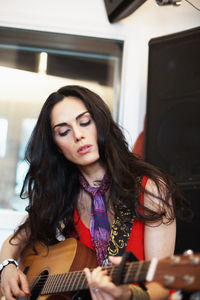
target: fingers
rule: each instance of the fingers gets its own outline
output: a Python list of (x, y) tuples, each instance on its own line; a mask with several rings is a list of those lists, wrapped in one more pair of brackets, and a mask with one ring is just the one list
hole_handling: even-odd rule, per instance
[(111, 297), (110, 299), (109, 295), (106, 296), (104, 292), (104, 286), (110, 282), (111, 282), (111, 280), (109, 276), (107, 276), (107, 272), (106, 271), (101, 269), (101, 267), (97, 267), (97, 268), (92, 271), (92, 272), (87, 268), (84, 269), (85, 274), (87, 279), (90, 291), (93, 300), (109, 299), (108, 300), (112, 299)]
[(15, 297), (21, 297), (21, 298), (25, 297), (25, 293), (21, 291), (18, 288), (7, 285), (5, 288), (2, 288), (3, 295), (5, 296), (6, 300), (13, 300), (17, 298)]
[(130, 299), (131, 295), (131, 292), (129, 286), (125, 285), (121, 286), (116, 286), (112, 281), (111, 277), (107, 275), (107, 271), (101, 269), (101, 267), (98, 267), (92, 271), (86, 268), (84, 270), (88, 283), (90, 290), (91, 295), (93, 300), (115, 300), (113, 299), (120, 300), (126, 300)]
[(118, 297), (118, 289), (114, 284), (112, 281), (111, 277), (107, 275), (107, 271), (102, 269), (101, 267), (96, 267), (98, 268), (94, 269), (91, 273), (89, 269), (85, 269), (86, 278), (87, 278), (91, 294), (93, 300), (106, 300), (121, 299), (119, 298)]
[(122, 257), (120, 256), (109, 256), (109, 260), (112, 264), (117, 265), (119, 265), (121, 263)]
[(21, 288), (22, 291), (26, 294), (30, 294), (30, 291), (28, 281), (26, 275), (22, 272), (20, 270), (19, 277), (19, 281)]
[(15, 296), (13, 296), (13, 294), (11, 292), (9, 287), (6, 287), (5, 290), (2, 288), (3, 295), (4, 295), (6, 300), (16, 300)]
[(107, 271), (101, 269), (101, 267), (96, 267), (91, 273), (90, 270), (87, 268), (85, 268), (84, 271), (85, 272), (89, 287), (95, 287), (100, 288), (102, 286), (103, 282), (110, 282), (111, 280), (112, 279), (108, 276), (107, 275)]
[(3, 272), (2, 273), (2, 281), (1, 283), (2, 291), (7, 300), (13, 300), (17, 298), (15, 297), (25, 297), (25, 295), (30, 293), (26, 276), (18, 269), (17, 270), (15, 266), (7, 266)]

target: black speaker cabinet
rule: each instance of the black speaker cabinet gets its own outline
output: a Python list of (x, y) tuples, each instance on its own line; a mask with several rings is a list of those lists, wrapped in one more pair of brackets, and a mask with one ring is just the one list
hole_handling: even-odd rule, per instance
[(147, 110), (146, 123), (145, 146), (145, 160), (165, 170), (174, 177), (179, 185), (200, 185), (200, 27), (190, 30), (150, 40), (149, 45), (148, 89), (147, 94)]
[(175, 253), (179, 254), (184, 252), (186, 250), (190, 249), (194, 251), (195, 252), (200, 252), (200, 237), (199, 239), (200, 233), (200, 188), (194, 188), (190, 187), (189, 189), (184, 189), (183, 188), (182, 193), (187, 200), (190, 201), (192, 209), (193, 209), (194, 215), (193, 219), (189, 222), (183, 222), (179, 220), (177, 220), (177, 235), (176, 242)]
[(184, 195), (190, 202), (195, 214), (192, 222), (188, 224), (178, 221), (177, 226), (177, 235), (176, 252), (179, 253), (188, 248), (192, 248), (196, 251), (200, 251), (200, 241), (199, 237), (200, 233), (200, 27), (150, 40), (149, 45), (148, 84), (147, 95), (147, 109), (145, 133), (145, 160), (157, 166), (166, 171), (174, 177)]
[(105, 5), (108, 18), (110, 22), (110, 23), (114, 23), (128, 16), (132, 13), (141, 5), (148, 0), (104, 0)]

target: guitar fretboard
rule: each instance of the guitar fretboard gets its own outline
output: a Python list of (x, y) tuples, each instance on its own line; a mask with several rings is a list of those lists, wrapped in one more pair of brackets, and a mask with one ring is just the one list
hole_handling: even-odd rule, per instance
[[(71, 272), (63, 274), (49, 275), (47, 279), (41, 292), (41, 295), (60, 293), (77, 291), (80, 290), (88, 289), (88, 284), (85, 275), (83, 271), (78, 271), (74, 272)], [(141, 261), (135, 262), (125, 265), (124, 269), (121, 276), (122, 282), (120, 283), (126, 284), (136, 282), (140, 282), (145, 281), (147, 273), (149, 268), (150, 262)], [(112, 279), (114, 283), (118, 272), (118, 267), (114, 266), (102, 267), (103, 270), (107, 270), (108, 274)]]

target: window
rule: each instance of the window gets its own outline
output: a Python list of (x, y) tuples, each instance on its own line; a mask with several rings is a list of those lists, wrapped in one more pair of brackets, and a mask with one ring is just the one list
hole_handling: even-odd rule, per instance
[(0, 70), (1, 84), (0, 107), (0, 193), (0, 208), (6, 208), (23, 211), (27, 204), (27, 200), (20, 200), (19, 195), (27, 167), (24, 157), (26, 145), (43, 104), (50, 93), (65, 85), (72, 84), (76, 84), (86, 86), (99, 94), (108, 104), (112, 112), (115, 121), (118, 121), (118, 116), (120, 93), (121, 72), (123, 45), (124, 41), (62, 34), (0, 27)]
[(8, 124), (8, 120), (4, 118), (0, 118), (0, 156), (2, 159), (5, 155), (6, 151), (7, 138)]

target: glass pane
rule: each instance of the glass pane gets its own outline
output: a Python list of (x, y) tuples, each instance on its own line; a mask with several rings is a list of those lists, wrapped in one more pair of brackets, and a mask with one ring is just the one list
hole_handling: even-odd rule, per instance
[[(24, 156), (26, 148), (29, 138), (36, 123), (37, 119), (35, 118), (26, 118), (22, 120), (21, 127), (21, 135), (19, 145), (18, 160), (16, 168), (16, 177), (15, 194), (19, 196), (22, 187), (25, 176), (28, 170), (28, 163), (24, 160)], [(16, 208), (14, 209), (22, 210), (24, 207), (24, 203), (21, 201), (17, 201), (12, 205)]]
[(0, 70), (1, 84), (0, 107), (0, 193), (0, 208), (6, 208), (23, 211), (27, 204), (27, 200), (21, 200), (19, 196), (22, 185), (27, 169), (27, 164), (24, 160), (24, 156), (26, 145), (44, 102), (50, 93), (65, 85), (72, 84), (82, 85), (91, 89), (100, 95), (108, 104), (116, 121), (118, 120), (119, 97), (120, 91), (121, 69), (123, 42), (119, 41), (59, 34), (7, 28), (0, 28)]
[(6, 151), (7, 138), (8, 124), (8, 120), (3, 118), (0, 118), (0, 134), (1, 132), (0, 139), (0, 157), (4, 158)]

